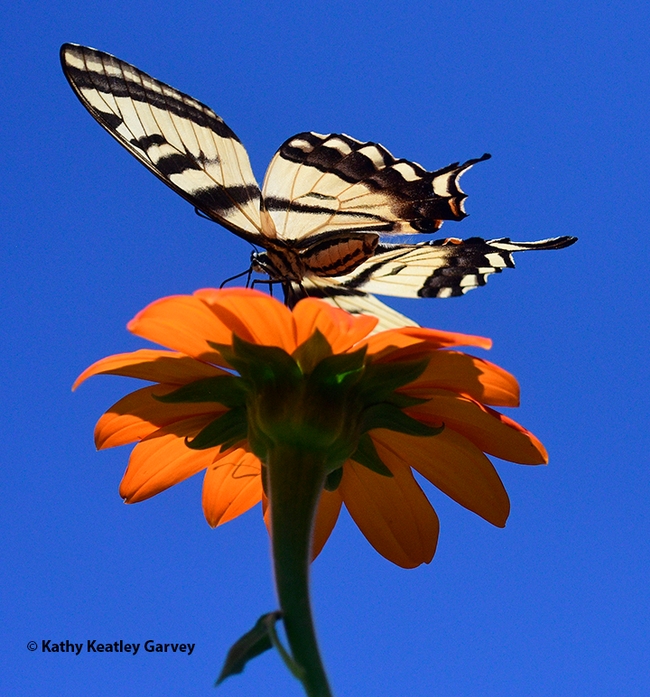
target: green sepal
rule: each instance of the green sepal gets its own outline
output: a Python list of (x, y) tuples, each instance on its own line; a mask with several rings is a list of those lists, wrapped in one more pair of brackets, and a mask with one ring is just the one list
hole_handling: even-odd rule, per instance
[(224, 358), (226, 362), (230, 365), (230, 361), (235, 355), (232, 346), (228, 344), (222, 344), (206, 340), (209, 346), (217, 351)]
[(375, 404), (365, 409), (362, 416), (362, 432), (365, 433), (372, 429), (381, 428), (416, 436), (433, 436), (437, 435), (443, 431), (444, 425), (440, 427), (433, 427), (425, 424), (407, 415), (399, 408), (392, 404), (386, 403)]
[(202, 379), (189, 383), (165, 395), (152, 395), (156, 400), (166, 403), (181, 403), (214, 402), (219, 403), (226, 407), (231, 408), (244, 405), (247, 394), (245, 383), (239, 377), (232, 375), (221, 375), (219, 376)]
[(393, 474), (383, 462), (377, 452), (374, 443), (367, 432), (360, 438), (357, 449), (351, 457), (351, 459), (374, 472), (383, 476), (389, 477), (393, 477)]
[(336, 490), (340, 484), (343, 474), (343, 468), (339, 467), (327, 475), (324, 486), (324, 489), (331, 492)]
[(248, 426), (245, 407), (237, 407), (226, 412), (208, 424), (192, 439), (186, 438), (184, 443), (191, 449), (200, 450), (223, 445), (225, 449), (245, 439), (248, 432)]
[(272, 648), (271, 633), (273, 626), (281, 617), (283, 613), (275, 611), (261, 616), (252, 629), (235, 642), (228, 652), (225, 662), (220, 674), (215, 683), (215, 687), (232, 675), (242, 673), (247, 663), (257, 656)]
[(420, 405), (426, 403), (431, 400), (424, 398), (419, 398), (398, 392), (394, 392), (385, 399), (385, 401), (402, 409)]
[(312, 335), (304, 342), (292, 353), (292, 357), (296, 362), (300, 368), (302, 373), (306, 375), (311, 373), (318, 364), (324, 359), (333, 355), (332, 349), (329, 343), (323, 334), (316, 328)]
[(320, 361), (309, 376), (308, 389), (313, 386), (324, 386), (336, 388), (342, 390), (348, 389), (353, 384), (359, 381), (364, 376), (364, 363), (367, 347), (363, 347), (351, 353), (335, 354)]
[(300, 369), (293, 358), (283, 349), (273, 346), (266, 346), (250, 343), (233, 335), (232, 351), (222, 345), (209, 343), (213, 347), (219, 350), (233, 368), (238, 371), (242, 378), (251, 383), (255, 389), (261, 389), (272, 384), (297, 384), (302, 376)]
[(362, 389), (362, 396), (366, 404), (382, 402), (390, 398), (391, 394), (397, 389), (416, 380), (424, 371), (428, 365), (429, 359), (413, 361), (400, 361), (384, 363), (370, 363), (366, 365)]

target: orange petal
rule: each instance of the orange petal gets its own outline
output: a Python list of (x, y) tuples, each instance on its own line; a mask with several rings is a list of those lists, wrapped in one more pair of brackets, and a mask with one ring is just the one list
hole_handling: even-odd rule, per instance
[(234, 334), (248, 342), (279, 347), (290, 353), (294, 351), (296, 347), (291, 311), (276, 299), (264, 293), (250, 289), (233, 288), (220, 290), (212, 289), (205, 289), (194, 292), (194, 296), (202, 300), (220, 321), (229, 327)]
[(349, 460), (344, 466), (344, 473), (339, 489), (344, 502), (354, 520), (373, 547), (382, 555), (394, 563), (404, 568), (412, 568), (431, 561), (436, 548), (439, 530), (438, 517), (412, 475), (410, 468), (402, 466), (395, 467), (392, 478), (382, 476)]
[(441, 348), (445, 348), (453, 346), (474, 346), (488, 350), (492, 347), (492, 340), (488, 338), (479, 336), (460, 333), (443, 331), (420, 327), (407, 326), (399, 329), (401, 333), (412, 338), (425, 342), (432, 347)]
[(431, 390), (428, 395), (430, 399), (427, 403), (404, 410), (418, 420), (434, 425), (444, 423), (445, 427), (461, 433), (483, 451), (502, 459), (523, 464), (545, 464), (549, 459), (542, 444), (531, 434), (513, 421), (469, 398), (444, 390)]
[(251, 453), (241, 448), (237, 448), (208, 467), (203, 482), (202, 500), (204, 514), (209, 525), (213, 527), (223, 524), (246, 512), (255, 505), (260, 502), (262, 494), (262, 486), (260, 474), (261, 468), (260, 460)]
[(404, 465), (414, 468), (444, 493), (461, 505), (477, 514), (496, 526), (503, 527), (509, 514), (510, 506), (507, 493), (494, 467), (483, 452), (462, 436), (449, 429), (436, 436), (428, 437), (417, 437), (381, 429), (370, 432), (380, 457), (391, 470)]
[(312, 561), (319, 555), (328, 539), (338, 519), (342, 503), (341, 495), (338, 490), (332, 491), (322, 490), (314, 523), (314, 529), (312, 537)]
[[(516, 430), (528, 439), (539, 454), (541, 462), (535, 462), (530, 464), (547, 464), (549, 460), (547, 451), (541, 441), (528, 430), (507, 416), (496, 411), (486, 406), (486, 411), (498, 419), (504, 424)], [(522, 463), (526, 465), (530, 463)]]
[(132, 452), (127, 469), (120, 486), (120, 494), (127, 503), (133, 503), (147, 499), (205, 469), (222, 456), (218, 448), (211, 448), (204, 450), (192, 450), (185, 445), (185, 437), (193, 437), (206, 425), (211, 421), (213, 417), (200, 416), (163, 427), (136, 445)]
[(152, 395), (161, 396), (176, 389), (176, 385), (153, 385), (136, 391), (127, 395), (112, 406), (99, 420), (95, 428), (95, 444), (98, 450), (123, 445), (141, 440), (166, 425), (198, 415), (212, 415), (212, 419), (225, 412), (226, 408), (214, 403), (164, 403), (155, 399)]
[(168, 384), (181, 385), (199, 379), (225, 374), (225, 371), (208, 364), (196, 360), (184, 354), (164, 350), (143, 349), (132, 352), (117, 354), (101, 359), (90, 366), (78, 377), (71, 388), (75, 390), (77, 386), (90, 377), (99, 374), (109, 374), (137, 378), (154, 382), (163, 382)]
[(325, 337), (335, 353), (341, 353), (346, 351), (363, 339), (372, 331), (378, 322), (377, 318), (364, 315), (354, 316), (315, 298), (305, 298), (297, 303), (293, 311), (297, 346), (309, 339), (317, 328)]
[(492, 343), (490, 339), (477, 336), (409, 326), (377, 333), (367, 340), (369, 354), (380, 354), (388, 349), (400, 348), (420, 343), (424, 344), (423, 348), (434, 349), (456, 346), (475, 346), (486, 349), (491, 348)]
[(200, 360), (224, 366), (224, 362), (219, 353), (208, 345), (207, 341), (224, 344), (230, 344), (232, 339), (232, 330), (214, 315), (205, 303), (195, 296), (178, 296), (166, 297), (153, 302), (135, 316), (127, 326), (132, 333)]
[(431, 353), (427, 367), (421, 376), (402, 391), (413, 396), (426, 398), (431, 389), (439, 388), (466, 394), (478, 401), (489, 405), (515, 407), (519, 405), (519, 386), (514, 376), (493, 363), (461, 352), (441, 350)]

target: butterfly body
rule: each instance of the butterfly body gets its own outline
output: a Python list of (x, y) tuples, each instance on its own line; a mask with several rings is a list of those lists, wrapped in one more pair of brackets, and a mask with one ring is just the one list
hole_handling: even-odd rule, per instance
[(337, 235), (320, 240), (310, 240), (308, 244), (290, 241), (286, 242), (275, 241), (267, 246), (266, 251), (262, 253), (253, 253), (251, 257), (252, 266), (255, 271), (269, 275), (272, 281), (290, 281), (299, 283), (304, 279), (312, 276), (325, 277), (336, 277), (350, 273), (366, 260), (372, 257), (379, 242), (379, 236), (374, 234), (353, 233)]
[(94, 118), (150, 171), (210, 219), (265, 251), (252, 254), (251, 268), (282, 284), (289, 305), (306, 295), (317, 296), (353, 312), (370, 312), (379, 316), (382, 328), (414, 323), (380, 302), (371, 293), (411, 297), (451, 297), (485, 284), (488, 275), (513, 266), (512, 252), (561, 248), (572, 244), (576, 238), (567, 236), (519, 244), (506, 239), (441, 240), (411, 244), (384, 244), (382, 235), (414, 235), (436, 233), (445, 221), (461, 221), (466, 215), (463, 204), (466, 196), (459, 185), (460, 176), (475, 164), (491, 157), (487, 155), (429, 172), (416, 163), (396, 158), (380, 144), (360, 141), (344, 134), (300, 133), (288, 139), (275, 154), (269, 166), (261, 190), (254, 177), (247, 153), (236, 135), (215, 112), (202, 103), (113, 56), (88, 47), (64, 43), (61, 49), (62, 68), (73, 90)]

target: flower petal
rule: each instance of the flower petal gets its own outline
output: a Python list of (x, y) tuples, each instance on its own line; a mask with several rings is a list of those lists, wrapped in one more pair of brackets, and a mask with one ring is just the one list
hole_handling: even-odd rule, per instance
[(338, 519), (342, 503), (341, 495), (338, 490), (332, 491), (322, 490), (314, 523), (314, 529), (312, 537), (312, 561), (319, 555), (328, 539)]
[(504, 527), (510, 510), (508, 495), (494, 467), (484, 453), (462, 436), (449, 429), (433, 437), (418, 437), (380, 429), (371, 433), (381, 459), (392, 469), (404, 465), (414, 468), (440, 490), (458, 503), (498, 527)]
[(341, 353), (346, 351), (363, 339), (372, 331), (378, 322), (376, 318), (365, 315), (354, 316), (338, 308), (333, 307), (316, 298), (305, 298), (297, 303), (293, 310), (297, 345), (302, 344), (318, 329), (326, 338), (334, 353)]
[(237, 448), (208, 467), (203, 482), (202, 500), (204, 514), (209, 525), (213, 527), (223, 524), (246, 512), (260, 501), (262, 496), (262, 487), (260, 474), (261, 466), (259, 459), (249, 452), (241, 448)]
[(528, 430), (507, 416), (487, 407), (485, 410), (506, 425), (522, 434), (528, 440), (539, 455), (541, 461), (522, 464), (547, 464), (549, 460), (548, 454), (544, 446), (538, 438)]
[(162, 298), (150, 304), (130, 321), (127, 327), (134, 334), (185, 354), (194, 358), (218, 365), (226, 365), (220, 355), (207, 342), (230, 344), (232, 340), (232, 330), (218, 318), (202, 300), (193, 296), (180, 295)]
[(84, 381), (90, 377), (99, 374), (109, 374), (137, 378), (154, 382), (161, 382), (178, 385), (207, 377), (225, 374), (225, 371), (177, 352), (148, 349), (142, 349), (133, 352), (111, 355), (96, 362), (81, 373), (73, 385), (73, 391)]
[(465, 436), (484, 452), (506, 460), (523, 464), (545, 464), (548, 460), (548, 456), (543, 446), (536, 437), (510, 419), (468, 397), (464, 397), (449, 391), (436, 389), (428, 392), (429, 402), (404, 410), (411, 416), (430, 425), (439, 425), (444, 422), (446, 428), (452, 429)]
[(210, 415), (196, 417), (169, 425), (158, 430), (136, 445), (132, 452), (127, 469), (120, 485), (120, 494), (127, 503), (133, 503), (147, 499), (201, 471), (223, 456), (219, 449), (193, 450), (186, 446), (185, 437), (192, 437), (214, 418)]
[(434, 349), (456, 346), (475, 346), (486, 349), (491, 348), (492, 344), (491, 340), (487, 338), (476, 336), (417, 327), (408, 326), (377, 333), (367, 339), (368, 353), (373, 355), (416, 344), (423, 344), (423, 348)]
[(429, 362), (424, 372), (403, 391), (411, 396), (426, 397), (431, 389), (439, 388), (465, 394), (482, 403), (497, 406), (515, 407), (519, 405), (519, 386), (514, 376), (493, 363), (461, 352), (441, 350), (430, 354)]
[(161, 396), (176, 389), (176, 385), (158, 385), (143, 388), (127, 395), (112, 406), (99, 420), (95, 428), (95, 444), (98, 450), (123, 445), (141, 440), (166, 425), (198, 415), (209, 414), (214, 418), (225, 412), (226, 408), (214, 403), (164, 403), (155, 399), (154, 395)]
[(423, 563), (430, 563), (436, 548), (439, 531), (438, 517), (412, 475), (410, 468), (402, 466), (391, 468), (394, 476), (390, 478), (379, 475), (351, 461), (347, 461), (344, 466), (344, 473), (339, 489), (344, 502), (354, 520), (372, 546), (387, 559), (404, 568), (413, 568)]
[(279, 347), (292, 354), (296, 347), (291, 311), (276, 299), (264, 293), (250, 289), (231, 288), (229, 289), (203, 289), (195, 292), (194, 296), (202, 300), (218, 319), (230, 328), (232, 332), (245, 341), (262, 345)]

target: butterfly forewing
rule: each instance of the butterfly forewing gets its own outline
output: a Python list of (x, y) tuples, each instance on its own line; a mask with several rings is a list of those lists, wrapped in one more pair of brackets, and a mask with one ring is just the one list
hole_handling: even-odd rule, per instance
[(164, 182), (204, 213), (237, 234), (251, 241), (257, 241), (261, 232), (259, 187), (252, 172), (248, 156), (237, 136), (211, 109), (193, 98), (155, 79), (131, 65), (97, 50), (65, 43), (60, 52), (64, 72), (78, 97), (99, 123), (129, 151)]
[(302, 133), (291, 138), (282, 145), (270, 164), (263, 186), (264, 203), (272, 218), (280, 238), (298, 240), (333, 231), (365, 231), (380, 234), (408, 234), (437, 231), (444, 220), (459, 220), (466, 216), (462, 203), (466, 197), (458, 184), (459, 177), (476, 162), (487, 159), (489, 155), (461, 164), (455, 163), (441, 170), (429, 172), (416, 163), (396, 159), (380, 144), (362, 142), (343, 134)]

